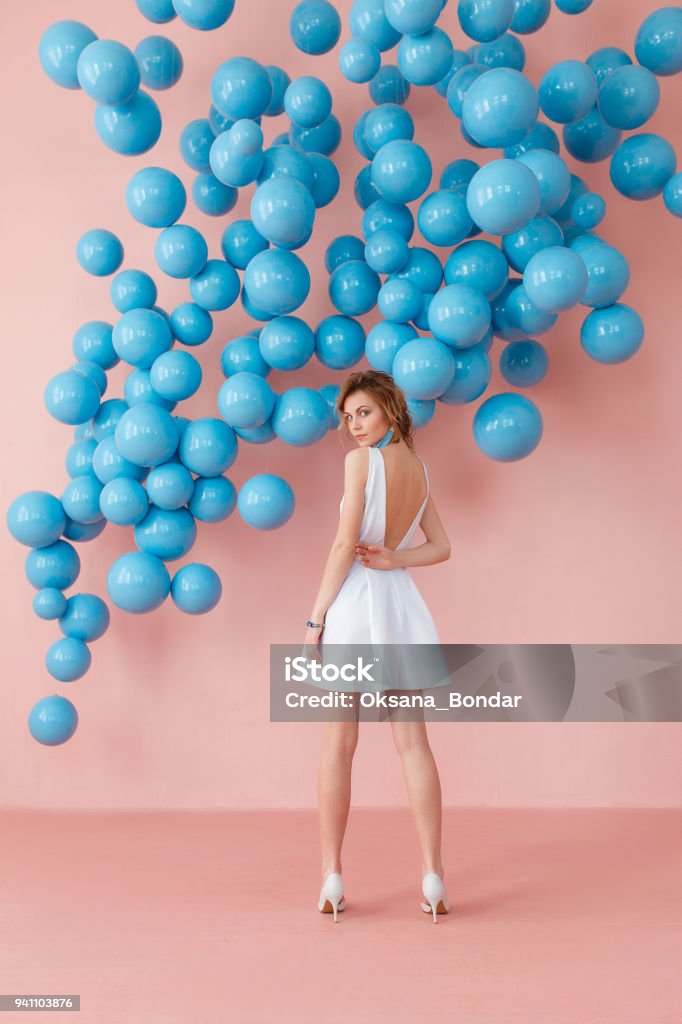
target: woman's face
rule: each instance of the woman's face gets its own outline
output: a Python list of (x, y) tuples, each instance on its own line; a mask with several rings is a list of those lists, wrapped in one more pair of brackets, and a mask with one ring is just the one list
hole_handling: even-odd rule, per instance
[(344, 405), (344, 416), (347, 428), (350, 434), (356, 441), (359, 446), (368, 446), (376, 444), (387, 432), (389, 424), (383, 409), (370, 393), (360, 390), (348, 396)]

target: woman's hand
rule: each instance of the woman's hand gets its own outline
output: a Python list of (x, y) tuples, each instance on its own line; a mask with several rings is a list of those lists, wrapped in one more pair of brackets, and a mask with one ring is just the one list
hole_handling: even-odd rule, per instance
[(319, 642), (324, 626), (312, 628), (308, 627), (306, 633), (304, 643), (304, 648), (309, 659), (317, 662), (321, 664), (322, 662), (321, 652), (319, 646)]
[(396, 567), (394, 550), (383, 546), (358, 543), (356, 545), (356, 551), (360, 557), (361, 563), (367, 567), (377, 569), (389, 570)]

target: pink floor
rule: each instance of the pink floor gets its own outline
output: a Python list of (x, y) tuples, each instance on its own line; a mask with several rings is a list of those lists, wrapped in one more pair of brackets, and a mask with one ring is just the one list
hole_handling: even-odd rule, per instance
[[(3, 813), (2, 828), (0, 992), (81, 994), (81, 1014), (57, 1017), (87, 1024), (226, 1024), (230, 1022), (456, 1022), (460, 1024), (676, 1024), (682, 1019), (682, 984), (680, 980), (682, 827), (678, 810), (449, 810), (444, 813), (444, 852), (451, 913), (434, 921), (419, 909), (419, 858), (409, 813), (353, 809), (343, 855), (348, 907), (337, 922), (315, 910), (318, 892), (317, 821), (313, 812), (95, 814)], [(7, 1013), (1, 1021), (55, 1021), (55, 1013)]]

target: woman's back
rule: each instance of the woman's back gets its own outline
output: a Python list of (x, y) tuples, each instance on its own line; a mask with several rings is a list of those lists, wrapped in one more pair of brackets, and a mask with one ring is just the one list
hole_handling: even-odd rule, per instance
[(384, 546), (394, 550), (399, 546), (410, 530), (417, 516), (425, 505), (428, 492), (428, 480), (423, 462), (413, 451), (403, 444), (394, 444), (377, 450), (383, 460), (386, 484), (385, 489), (385, 531)]

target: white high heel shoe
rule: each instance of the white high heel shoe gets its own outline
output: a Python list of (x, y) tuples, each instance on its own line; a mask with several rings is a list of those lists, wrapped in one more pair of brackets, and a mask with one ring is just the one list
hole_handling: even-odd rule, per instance
[(422, 910), (427, 913), (432, 912), (434, 923), (437, 923), (437, 913), (448, 913), (450, 908), (445, 886), (440, 876), (435, 873), (429, 873), (424, 876), (422, 883), (422, 890), (425, 900), (420, 903)]
[(327, 876), (322, 886), (318, 903), (318, 911), (325, 913), (329, 913), (333, 912), (335, 923), (338, 919), (337, 912), (345, 910), (344, 882), (340, 873), (332, 873)]

